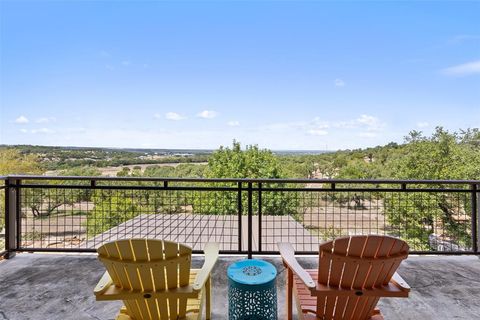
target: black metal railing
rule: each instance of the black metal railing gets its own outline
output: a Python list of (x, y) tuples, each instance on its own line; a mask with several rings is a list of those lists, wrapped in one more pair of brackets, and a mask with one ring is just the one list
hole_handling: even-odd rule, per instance
[(5, 255), (6, 252), (5, 239), (5, 194), (6, 192), (5, 177), (0, 177), (1, 182), (0, 183), (0, 257), (4, 255)]
[(92, 252), (104, 242), (124, 238), (158, 238), (184, 243), (199, 253), (206, 241), (220, 242), (222, 253), (239, 254), (277, 254), (276, 242), (291, 242), (299, 254), (316, 254), (319, 243), (340, 236), (358, 234), (376, 234), (400, 237), (409, 243), (412, 253), (427, 254), (478, 254), (478, 239), (479, 181), (348, 180), (231, 179), (131, 178), (16, 176), (7, 176), (3, 188), (5, 203), (3, 212), (5, 224), (4, 241), (7, 256), (24, 251)]

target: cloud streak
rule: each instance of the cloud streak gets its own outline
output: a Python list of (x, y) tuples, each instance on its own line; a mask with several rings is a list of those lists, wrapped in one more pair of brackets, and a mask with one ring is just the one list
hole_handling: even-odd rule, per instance
[(238, 121), (231, 121), (227, 122), (227, 125), (232, 127), (236, 127), (240, 126), (240, 122)]
[(56, 118), (54, 117), (42, 117), (35, 120), (36, 123), (44, 123), (55, 122), (56, 120)]
[(216, 117), (218, 115), (216, 111), (210, 110), (205, 110), (197, 114), (197, 118), (198, 117), (205, 119), (212, 119)]
[(165, 117), (167, 120), (178, 121), (185, 119), (185, 117), (175, 112), (167, 112), (165, 115)]
[(478, 74), (480, 74), (480, 60), (475, 60), (477, 61), (474, 61), (458, 65), (446, 68), (442, 70), (442, 73), (448, 76), (458, 76), (456, 77), (464, 76), (468, 76)]
[(32, 129), (30, 132), (33, 134), (51, 134), (55, 133), (55, 131), (51, 129), (47, 128), (41, 128), (39, 129)]

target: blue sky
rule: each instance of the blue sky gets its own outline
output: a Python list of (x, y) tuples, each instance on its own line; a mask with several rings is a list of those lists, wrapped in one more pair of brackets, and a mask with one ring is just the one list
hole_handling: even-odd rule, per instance
[(411, 129), (421, 130), (428, 134), (438, 125), (454, 130), (480, 126), (480, 2), (124, 2), (26, 2), (0, 1), (0, 144), (23, 144), (155, 148), (216, 148), (237, 139), (243, 144), (253, 144), (272, 149), (342, 149), (380, 145), (393, 141), (400, 142)]

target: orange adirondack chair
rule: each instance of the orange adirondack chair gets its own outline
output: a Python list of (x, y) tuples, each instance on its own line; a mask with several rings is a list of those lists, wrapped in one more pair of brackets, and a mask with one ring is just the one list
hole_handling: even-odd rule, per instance
[(187, 319), (201, 319), (201, 313), (205, 301), (205, 309), (206, 319), (210, 319), (211, 304), (210, 299), (211, 284), (210, 275), (218, 257), (219, 247), (217, 243), (208, 243), (205, 247), (205, 262), (201, 270), (191, 269), (191, 248), (184, 245), (172, 242), (153, 239), (127, 239), (107, 243), (98, 248), (99, 259), (105, 266), (107, 270), (95, 288), (94, 293), (97, 300), (123, 300), (124, 305), (117, 316), (116, 320), (125, 320), (156, 319), (160, 320)]
[(402, 240), (387, 236), (368, 235), (370, 236), (353, 236), (340, 238), (321, 244), (319, 248), (319, 265), (318, 270), (304, 270), (295, 259), (293, 246), (288, 243), (279, 243), (278, 245), (284, 264), (287, 269), (287, 311), (288, 319), (292, 320), (292, 295), (295, 294), (299, 319), (350, 319), (361, 320), (366, 319), (379, 320), (384, 318), (376, 307), (379, 297), (408, 297), (410, 289), (409, 285), (395, 272), (402, 260), (407, 258), (409, 249), (408, 244)]

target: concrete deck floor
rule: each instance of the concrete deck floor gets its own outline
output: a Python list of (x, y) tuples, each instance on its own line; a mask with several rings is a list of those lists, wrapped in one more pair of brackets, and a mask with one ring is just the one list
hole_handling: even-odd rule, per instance
[[(114, 319), (121, 302), (96, 302), (92, 292), (93, 288), (105, 270), (94, 255), (23, 254), (18, 254), (14, 259), (0, 261), (0, 320), (29, 319), (67, 320), (88, 319)], [(480, 259), (476, 256), (410, 256), (401, 266), (398, 271), (413, 289), (409, 299), (395, 298), (381, 299), (379, 305), (386, 319), (480, 319)], [(243, 257), (222, 257), (215, 268), (213, 276), (213, 319), (227, 319), (227, 300), (226, 269), (228, 265)], [(275, 264), (279, 273), (277, 284), (278, 288), (279, 319), (285, 319), (285, 302), (284, 289), (285, 273), (279, 257), (261, 257)], [(303, 267), (314, 268), (317, 262), (316, 258), (299, 258)], [(193, 260), (193, 267), (200, 267), (204, 260), (199, 257)]]

